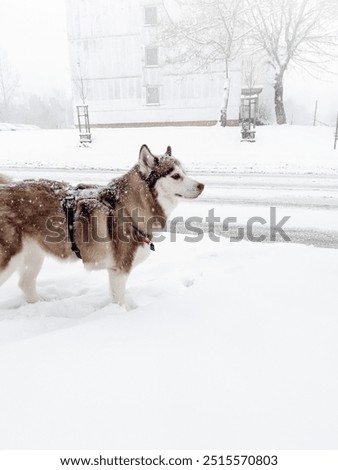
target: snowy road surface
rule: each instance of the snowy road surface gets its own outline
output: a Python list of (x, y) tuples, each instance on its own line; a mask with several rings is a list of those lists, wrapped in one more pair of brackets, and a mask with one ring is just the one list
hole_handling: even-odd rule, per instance
[[(238, 171), (218, 174), (200, 172), (189, 175), (205, 183), (205, 190), (201, 197), (197, 200), (180, 204), (172, 217), (181, 216), (185, 219), (192, 216), (206, 218), (210, 208), (215, 208), (215, 215), (220, 217), (222, 222), (226, 217), (236, 217), (238, 222), (230, 224), (230, 231), (221, 235), (226, 236), (236, 236), (239, 229), (244, 229), (246, 238), (246, 222), (251, 217), (264, 217), (268, 222), (266, 226), (255, 224), (253, 228), (253, 236), (268, 235), (270, 218), (269, 213), (269, 206), (277, 207), (278, 218), (290, 217), (285, 226), (291, 242), (330, 248), (338, 248), (338, 175), (306, 174), (249, 173)], [(119, 176), (121, 172), (112, 172), (101, 170), (40, 169), (26, 168), (4, 169), (0, 167), (0, 171), (10, 175), (15, 179), (46, 178), (65, 180), (75, 184), (82, 182), (104, 185), (114, 177)], [(178, 233), (188, 232), (181, 223), (176, 225)], [(221, 231), (221, 224), (215, 224), (217, 233)], [(200, 226), (205, 230), (209, 230), (205, 224), (194, 224)], [(276, 241), (283, 241), (279, 236)]]

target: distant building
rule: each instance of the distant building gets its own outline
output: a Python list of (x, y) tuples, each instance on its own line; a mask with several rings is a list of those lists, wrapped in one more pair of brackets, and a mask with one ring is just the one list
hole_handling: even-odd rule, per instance
[[(98, 126), (178, 124), (213, 124), (218, 121), (223, 104), (224, 86), (224, 73), (220, 69), (205, 73), (184, 73), (166, 62), (165, 53), (157, 43), (158, 25), (162, 13), (161, 0), (67, 0), (68, 36), (69, 40), (74, 104), (81, 104), (84, 100), (89, 106), (91, 123)], [(228, 120), (234, 124), (238, 124), (241, 92), (241, 66), (240, 61), (232, 66), (231, 90), (228, 109)]]

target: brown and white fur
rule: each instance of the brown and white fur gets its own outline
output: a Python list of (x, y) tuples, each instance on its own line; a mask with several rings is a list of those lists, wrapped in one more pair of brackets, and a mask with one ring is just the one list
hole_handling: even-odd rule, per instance
[[(143, 145), (140, 150), (138, 163), (127, 173), (121, 177), (115, 179), (104, 188), (87, 187), (83, 185), (73, 189), (68, 183), (44, 180), (13, 183), (6, 177), (0, 176), (0, 269), (0, 285), (6, 281), (14, 271), (18, 270), (20, 275), (19, 284), (27, 302), (33, 303), (40, 300), (36, 287), (36, 279), (40, 271), (45, 255), (49, 254), (64, 260), (77, 260), (76, 254), (72, 250), (68, 235), (68, 226), (65, 215), (64, 200), (71, 190), (75, 196), (75, 219), (74, 224), (75, 240), (87, 269), (108, 269), (113, 302), (125, 305), (125, 287), (131, 269), (150, 254), (149, 244), (145, 243), (145, 235), (150, 238), (157, 227), (163, 228), (169, 215), (182, 197), (191, 199), (199, 196), (203, 190), (204, 185), (187, 177), (179, 161), (173, 158), (169, 147), (163, 156), (154, 156), (147, 146)], [(119, 217), (120, 211), (127, 222), (122, 225)]]

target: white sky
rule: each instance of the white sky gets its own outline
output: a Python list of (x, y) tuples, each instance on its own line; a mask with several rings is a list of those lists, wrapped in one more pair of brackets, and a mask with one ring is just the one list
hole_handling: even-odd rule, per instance
[(69, 62), (66, 29), (66, 17), (64, 0), (0, 0), (0, 49), (6, 52), (8, 60), (20, 76), (20, 85), (22, 89), (39, 93), (47, 92), (52, 88), (61, 88), (70, 93), (70, 81)]
[[(0, 49), (6, 52), (9, 61), (18, 72), (20, 76), (20, 85), (23, 90), (44, 94), (54, 88), (62, 89), (70, 95), (70, 72), (66, 28), (65, 0), (0, 0)], [(318, 119), (332, 123), (338, 112), (338, 75), (328, 77), (328, 81), (321, 82), (313, 79), (306, 73), (298, 74), (291, 72), (286, 80), (285, 99), (295, 103), (295, 116), (301, 109), (306, 109), (311, 113), (315, 103), (315, 99), (319, 99)]]

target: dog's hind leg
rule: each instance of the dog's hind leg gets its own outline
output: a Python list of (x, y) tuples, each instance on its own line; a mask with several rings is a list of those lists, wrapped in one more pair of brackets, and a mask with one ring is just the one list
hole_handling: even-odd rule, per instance
[(0, 286), (5, 283), (18, 268), (19, 268), (22, 257), (22, 253), (15, 255), (6, 266), (6, 267), (1, 270), (0, 273)]
[(37, 302), (41, 299), (37, 293), (36, 286), (36, 280), (42, 266), (45, 254), (38, 244), (32, 241), (26, 241), (24, 245), (22, 261), (20, 269), (20, 273), (19, 286), (23, 292), (26, 300), (29, 303), (33, 303)]

